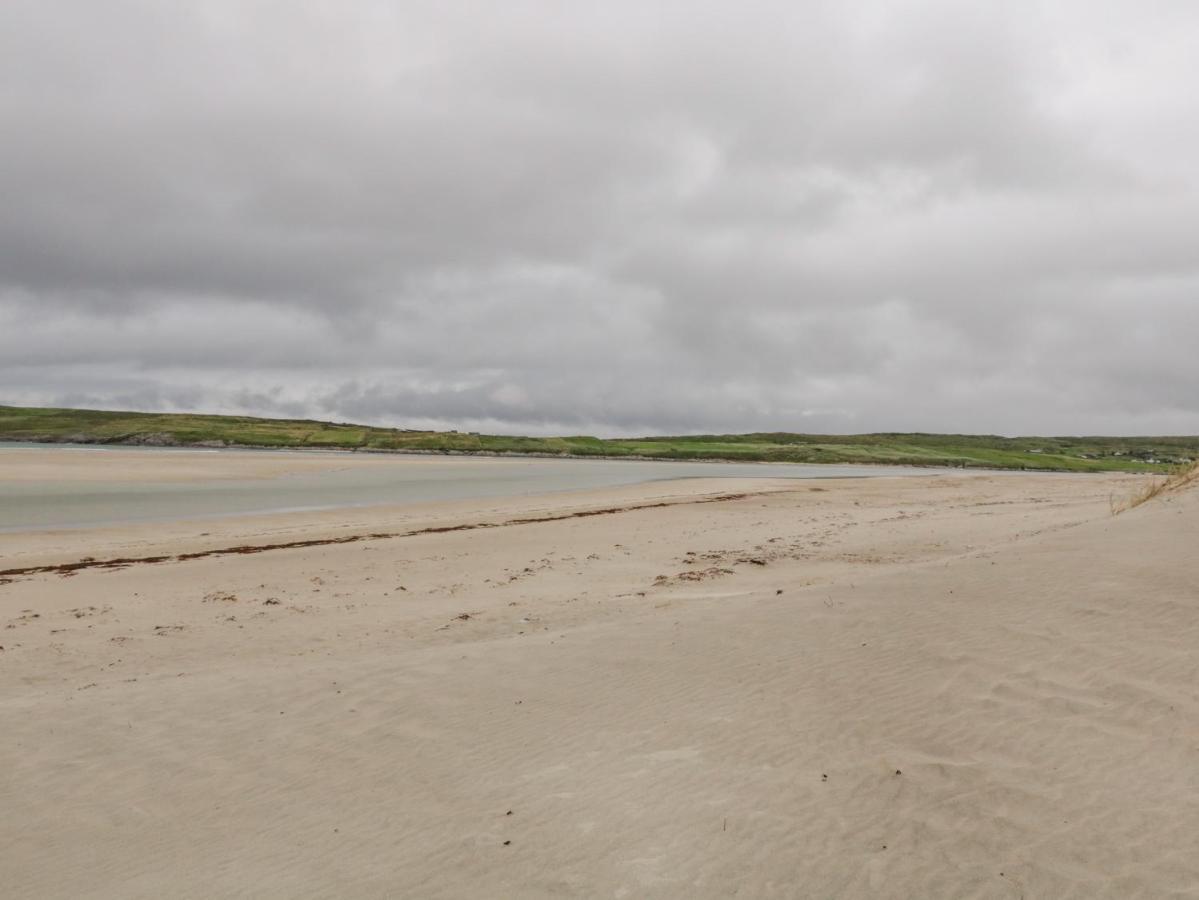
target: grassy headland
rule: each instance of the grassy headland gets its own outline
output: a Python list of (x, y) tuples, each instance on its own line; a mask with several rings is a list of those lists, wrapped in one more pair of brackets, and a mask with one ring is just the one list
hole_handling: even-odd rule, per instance
[(1199, 458), (1199, 437), (1015, 437), (898, 433), (851, 435), (812, 435), (781, 432), (731, 435), (697, 435), (610, 439), (581, 436), (539, 438), (455, 432), (427, 432), (318, 421), (171, 413), (151, 413), (0, 406), (0, 441), (182, 446), (222, 446), (335, 449), (394, 452), (550, 454), (563, 456), (819, 463), (869, 463), (1085, 471), (1164, 471)]

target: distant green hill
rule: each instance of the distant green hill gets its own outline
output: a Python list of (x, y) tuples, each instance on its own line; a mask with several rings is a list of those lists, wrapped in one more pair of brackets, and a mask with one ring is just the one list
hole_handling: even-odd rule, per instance
[(1160, 471), (1199, 458), (1199, 437), (1016, 437), (898, 433), (851, 435), (811, 435), (782, 432), (727, 435), (698, 435), (613, 439), (578, 436), (544, 438), (403, 430), (342, 423), (249, 417), (0, 406), (0, 441), (28, 441), (177, 446), (224, 446), (335, 449), (406, 452), (551, 454), (564, 456), (820, 463), (870, 463), (1086, 471)]

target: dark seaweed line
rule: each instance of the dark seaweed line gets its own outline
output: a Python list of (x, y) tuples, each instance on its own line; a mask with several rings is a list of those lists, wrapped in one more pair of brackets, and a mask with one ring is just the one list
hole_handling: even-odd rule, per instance
[(482, 522), (443, 526), (435, 526), (400, 532), (376, 532), (329, 538), (319, 538), (258, 545), (243, 545), (179, 554), (103, 559), (86, 559), (71, 563), (35, 566), (0, 570), (0, 578), (51, 573), (69, 574), (88, 569), (114, 569), (136, 564), (149, 564), (186, 561), (220, 556), (253, 554), (271, 550), (292, 549), (411, 537), (424, 535), (533, 524), (659, 508), (744, 499), (748, 494), (738, 493), (712, 496), (695, 500), (663, 501), (655, 503), (579, 511), (545, 516), (517, 518), (499, 522)]

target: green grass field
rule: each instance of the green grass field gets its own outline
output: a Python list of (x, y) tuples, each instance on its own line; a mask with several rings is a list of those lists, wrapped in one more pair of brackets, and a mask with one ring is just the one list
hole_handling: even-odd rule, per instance
[(664, 459), (823, 463), (870, 463), (1082, 471), (1164, 471), (1199, 458), (1199, 437), (1001, 437), (997, 436), (887, 433), (855, 435), (810, 435), (781, 432), (732, 435), (699, 435), (609, 439), (581, 436), (539, 438), (468, 433), (411, 431), (342, 423), (230, 416), (149, 413), (0, 406), (0, 440), (118, 444), (206, 445), (391, 451), (530, 453), (576, 456), (639, 457)]

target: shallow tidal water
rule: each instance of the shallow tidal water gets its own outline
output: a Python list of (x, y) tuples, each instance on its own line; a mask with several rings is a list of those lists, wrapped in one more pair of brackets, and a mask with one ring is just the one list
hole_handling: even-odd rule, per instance
[[(688, 478), (822, 478), (943, 474), (947, 470), (905, 467), (525, 458), (422, 457), (419, 465), (411, 465), (411, 456), (395, 455), (396, 465), (353, 465), (360, 457), (340, 452), (347, 464), (338, 470), (253, 479), (132, 484), (99, 480), (25, 483), (0, 481), (0, 532), (58, 529), (172, 520), (529, 495), (563, 491), (593, 489)], [(95, 453), (98, 467), (104, 454), (113, 450), (176, 454), (178, 449), (0, 443), (0, 476), (7, 450), (39, 448), (58, 453)], [(317, 451), (237, 450), (208, 450), (213, 453), (309, 453)], [(381, 455), (368, 457), (377, 463)]]

